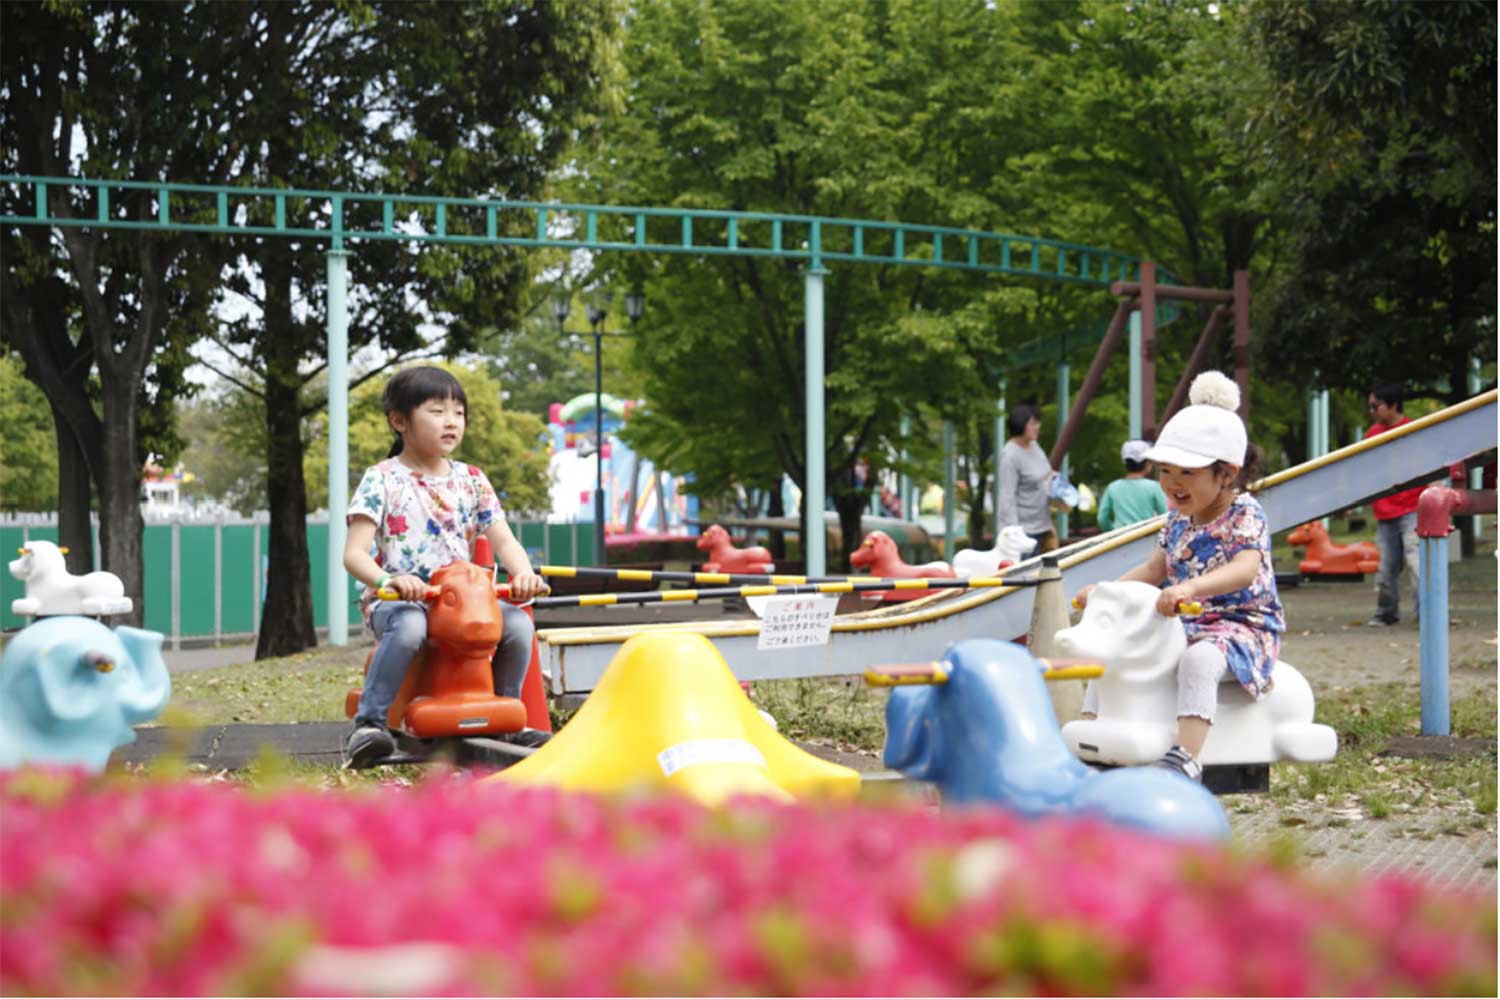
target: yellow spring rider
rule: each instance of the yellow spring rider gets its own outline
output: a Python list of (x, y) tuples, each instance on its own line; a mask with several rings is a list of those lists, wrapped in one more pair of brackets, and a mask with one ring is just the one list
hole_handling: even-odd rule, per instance
[(739, 794), (765, 795), (781, 799), (854, 799), (860, 791), (858, 772), (817, 758), (780, 736), (760, 715), (711, 641), (696, 633), (664, 631), (638, 634), (624, 643), (579, 711), (551, 740), (527, 758), (487, 779), (581, 791), (610, 792), (643, 788), (669, 788), (711, 806)]

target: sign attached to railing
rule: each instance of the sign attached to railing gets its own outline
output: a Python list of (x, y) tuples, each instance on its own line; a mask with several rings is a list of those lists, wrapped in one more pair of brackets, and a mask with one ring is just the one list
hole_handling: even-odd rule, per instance
[(757, 646), (758, 650), (775, 649), (828, 644), (832, 621), (838, 602), (837, 596), (809, 595), (773, 597), (767, 599)]

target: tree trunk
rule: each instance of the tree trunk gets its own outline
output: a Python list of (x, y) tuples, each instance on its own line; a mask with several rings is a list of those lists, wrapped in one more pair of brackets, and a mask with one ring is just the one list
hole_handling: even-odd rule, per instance
[(256, 648), (256, 660), (293, 654), (316, 645), (308, 548), (306, 533), (307, 509), (301, 430), (300, 376), (295, 361), (300, 352), (292, 341), (291, 289), (292, 269), (282, 253), (267, 252), (264, 270), (266, 289), (264, 356), (266, 365), (267, 493), (270, 518), (268, 538), (269, 571), (267, 575), (266, 601)]
[(62, 410), (53, 404), (52, 408), (58, 457), (59, 490), (58, 521), (59, 544), (69, 549), (66, 559), (68, 570), (75, 574), (85, 574), (95, 569), (93, 562), (93, 543), (90, 519), (91, 505), (91, 478), (85, 452)]
[(136, 415), (140, 372), (135, 378), (109, 374), (101, 378), (103, 401), (102, 438), (102, 472), (97, 483), (100, 503), (100, 544), (104, 569), (117, 575), (123, 583), (125, 594), (132, 597), (134, 605), (126, 623), (140, 628), (144, 618), (143, 520), (140, 499), (140, 472), (137, 460)]
[(834, 496), (834, 504), (839, 516), (842, 538), (840, 567), (845, 571), (851, 571), (850, 555), (862, 543), (862, 516), (868, 504), (868, 495), (862, 490), (849, 489), (836, 492)]

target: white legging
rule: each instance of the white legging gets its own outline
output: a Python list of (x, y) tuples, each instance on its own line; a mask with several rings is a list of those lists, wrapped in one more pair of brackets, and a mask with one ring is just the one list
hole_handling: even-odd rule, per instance
[[(1199, 641), (1189, 645), (1178, 660), (1177, 675), (1178, 680), (1177, 717), (1197, 717), (1212, 722), (1216, 711), (1218, 686), (1228, 672), (1228, 664), (1223, 652), (1211, 642)], [(1081, 711), (1086, 714), (1098, 715), (1098, 699), (1096, 685), (1090, 681), (1087, 687)]]

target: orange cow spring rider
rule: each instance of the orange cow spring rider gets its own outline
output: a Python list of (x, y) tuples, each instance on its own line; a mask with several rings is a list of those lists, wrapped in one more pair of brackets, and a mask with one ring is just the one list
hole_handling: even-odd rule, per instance
[(1299, 573), (1308, 576), (1358, 576), (1379, 571), (1379, 554), (1375, 545), (1367, 541), (1346, 545), (1333, 544), (1321, 521), (1314, 521), (1298, 526), (1288, 536), (1289, 544), (1306, 547), (1305, 557), (1299, 564)]
[(750, 574), (768, 574), (775, 571), (770, 552), (762, 546), (751, 546), (740, 550), (734, 546), (726, 530), (718, 524), (709, 526), (698, 539), (695, 547), (708, 553), (703, 566), (703, 572), (743, 573)]
[[(906, 579), (917, 578), (955, 578), (954, 570), (948, 563), (939, 560), (916, 566), (905, 563), (901, 558), (896, 543), (883, 531), (875, 530), (866, 535), (861, 545), (850, 556), (851, 566), (869, 575), (884, 578)], [(926, 596), (934, 591), (927, 589), (879, 591), (870, 595), (887, 602), (904, 601)]]
[[(390, 728), (420, 738), (515, 733), (528, 725), (528, 705), (523, 700), (495, 694), (491, 660), (502, 633), (502, 617), (496, 599), (508, 593), (508, 587), (495, 585), (492, 569), (466, 561), (456, 561), (434, 572), (427, 590), (428, 619), (426, 644), (413, 661), (387, 718)], [(357, 711), (360, 691), (352, 690), (346, 696), (346, 714), (352, 718)], [(475, 558), (487, 561), (488, 545), (481, 538)], [(549, 730), (543, 698), (542, 723)], [(535, 654), (531, 672), (536, 672)], [(528, 674), (527, 687), (534, 678)]]

